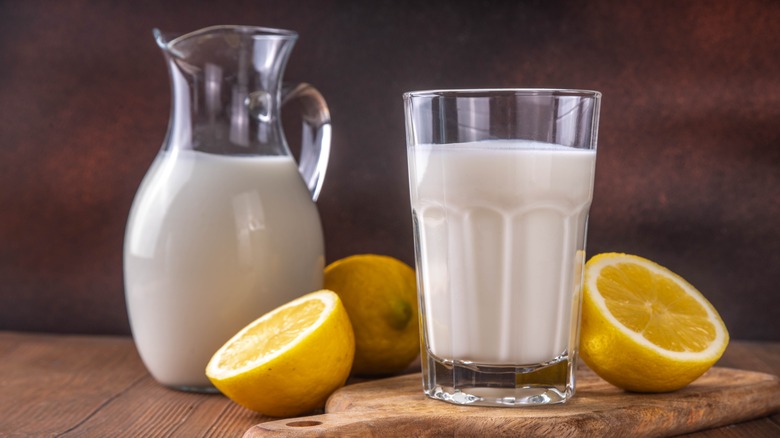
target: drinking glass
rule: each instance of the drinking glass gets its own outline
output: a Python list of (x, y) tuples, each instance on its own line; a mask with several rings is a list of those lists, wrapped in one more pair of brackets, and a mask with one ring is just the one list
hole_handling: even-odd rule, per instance
[(552, 89), (473, 89), (408, 92), (404, 94), (409, 175), (421, 320), (423, 391), (430, 397), (461, 405), (516, 406), (566, 402), (574, 395), (586, 229), (593, 192), (600, 93), (595, 91)]

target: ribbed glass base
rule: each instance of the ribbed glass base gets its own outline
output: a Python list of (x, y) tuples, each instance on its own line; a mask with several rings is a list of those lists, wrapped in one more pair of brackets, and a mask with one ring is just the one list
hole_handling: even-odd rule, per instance
[(575, 368), (574, 363), (567, 354), (545, 364), (516, 366), (500, 366), (442, 360), (429, 352), (423, 359), (423, 390), (429, 397), (460, 405), (508, 407), (562, 403), (571, 398), (575, 391)]

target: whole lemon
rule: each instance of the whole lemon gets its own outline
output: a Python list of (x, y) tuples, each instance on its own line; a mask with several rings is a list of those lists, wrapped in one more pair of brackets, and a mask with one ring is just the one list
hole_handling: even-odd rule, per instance
[(372, 254), (362, 254), (344, 258), (328, 265), (324, 272), (324, 287), (337, 293), (346, 308), (355, 333), (355, 355), (352, 371), (352, 375), (365, 376), (390, 375), (404, 370), (420, 353), (417, 292), (415, 271), (400, 260), (387, 256)]

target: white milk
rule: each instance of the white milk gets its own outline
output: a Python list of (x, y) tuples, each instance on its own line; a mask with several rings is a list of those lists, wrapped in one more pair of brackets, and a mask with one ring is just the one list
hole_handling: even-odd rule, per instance
[(573, 299), (578, 287), (584, 244), (587, 216), (592, 197), (596, 152), (543, 143), (501, 140), (436, 146), (422, 145), (409, 150), (411, 196), (422, 281), (425, 330), (430, 351), (441, 359), (469, 361), (485, 364), (536, 364), (550, 361), (568, 353), (570, 330), (578, 321), (579, 309)]
[(292, 158), (288, 157), (229, 157), (190, 151), (163, 152), (153, 164), (138, 193), (130, 215), (126, 236), (124, 260), (127, 303), (133, 334), (142, 359), (154, 377), (163, 384), (179, 387), (210, 386), (204, 372), (207, 362), (218, 348), (245, 325), (272, 309), (301, 295), (321, 288), (324, 259), (323, 238), (317, 210)]

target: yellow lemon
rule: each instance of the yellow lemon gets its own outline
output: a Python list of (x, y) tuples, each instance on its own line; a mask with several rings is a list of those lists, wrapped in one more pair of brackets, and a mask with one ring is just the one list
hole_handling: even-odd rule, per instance
[(389, 375), (402, 371), (416, 358), (420, 351), (419, 341), (418, 310), (415, 271), (408, 265), (392, 257), (370, 254), (351, 256), (334, 262), (327, 266), (324, 273), (324, 286), (338, 294), (347, 310), (355, 332), (356, 349), (352, 374), (367, 376)]
[(285, 417), (299, 415), (323, 406), (328, 396), (345, 383), (350, 371), (354, 355), (354, 335), (347, 313), (338, 296), (331, 291), (323, 290), (305, 295), (268, 313), (246, 326), (215, 353), (206, 368), (206, 374), (213, 384), (225, 395), (242, 406), (269, 416)]
[(603, 379), (623, 389), (639, 392), (668, 392), (684, 387), (706, 372), (722, 355), (728, 343), (729, 337), (726, 327), (715, 309), (700, 292), (678, 275), (651, 261), (637, 256), (617, 253), (595, 255), (585, 266), (580, 352), (585, 363)]

